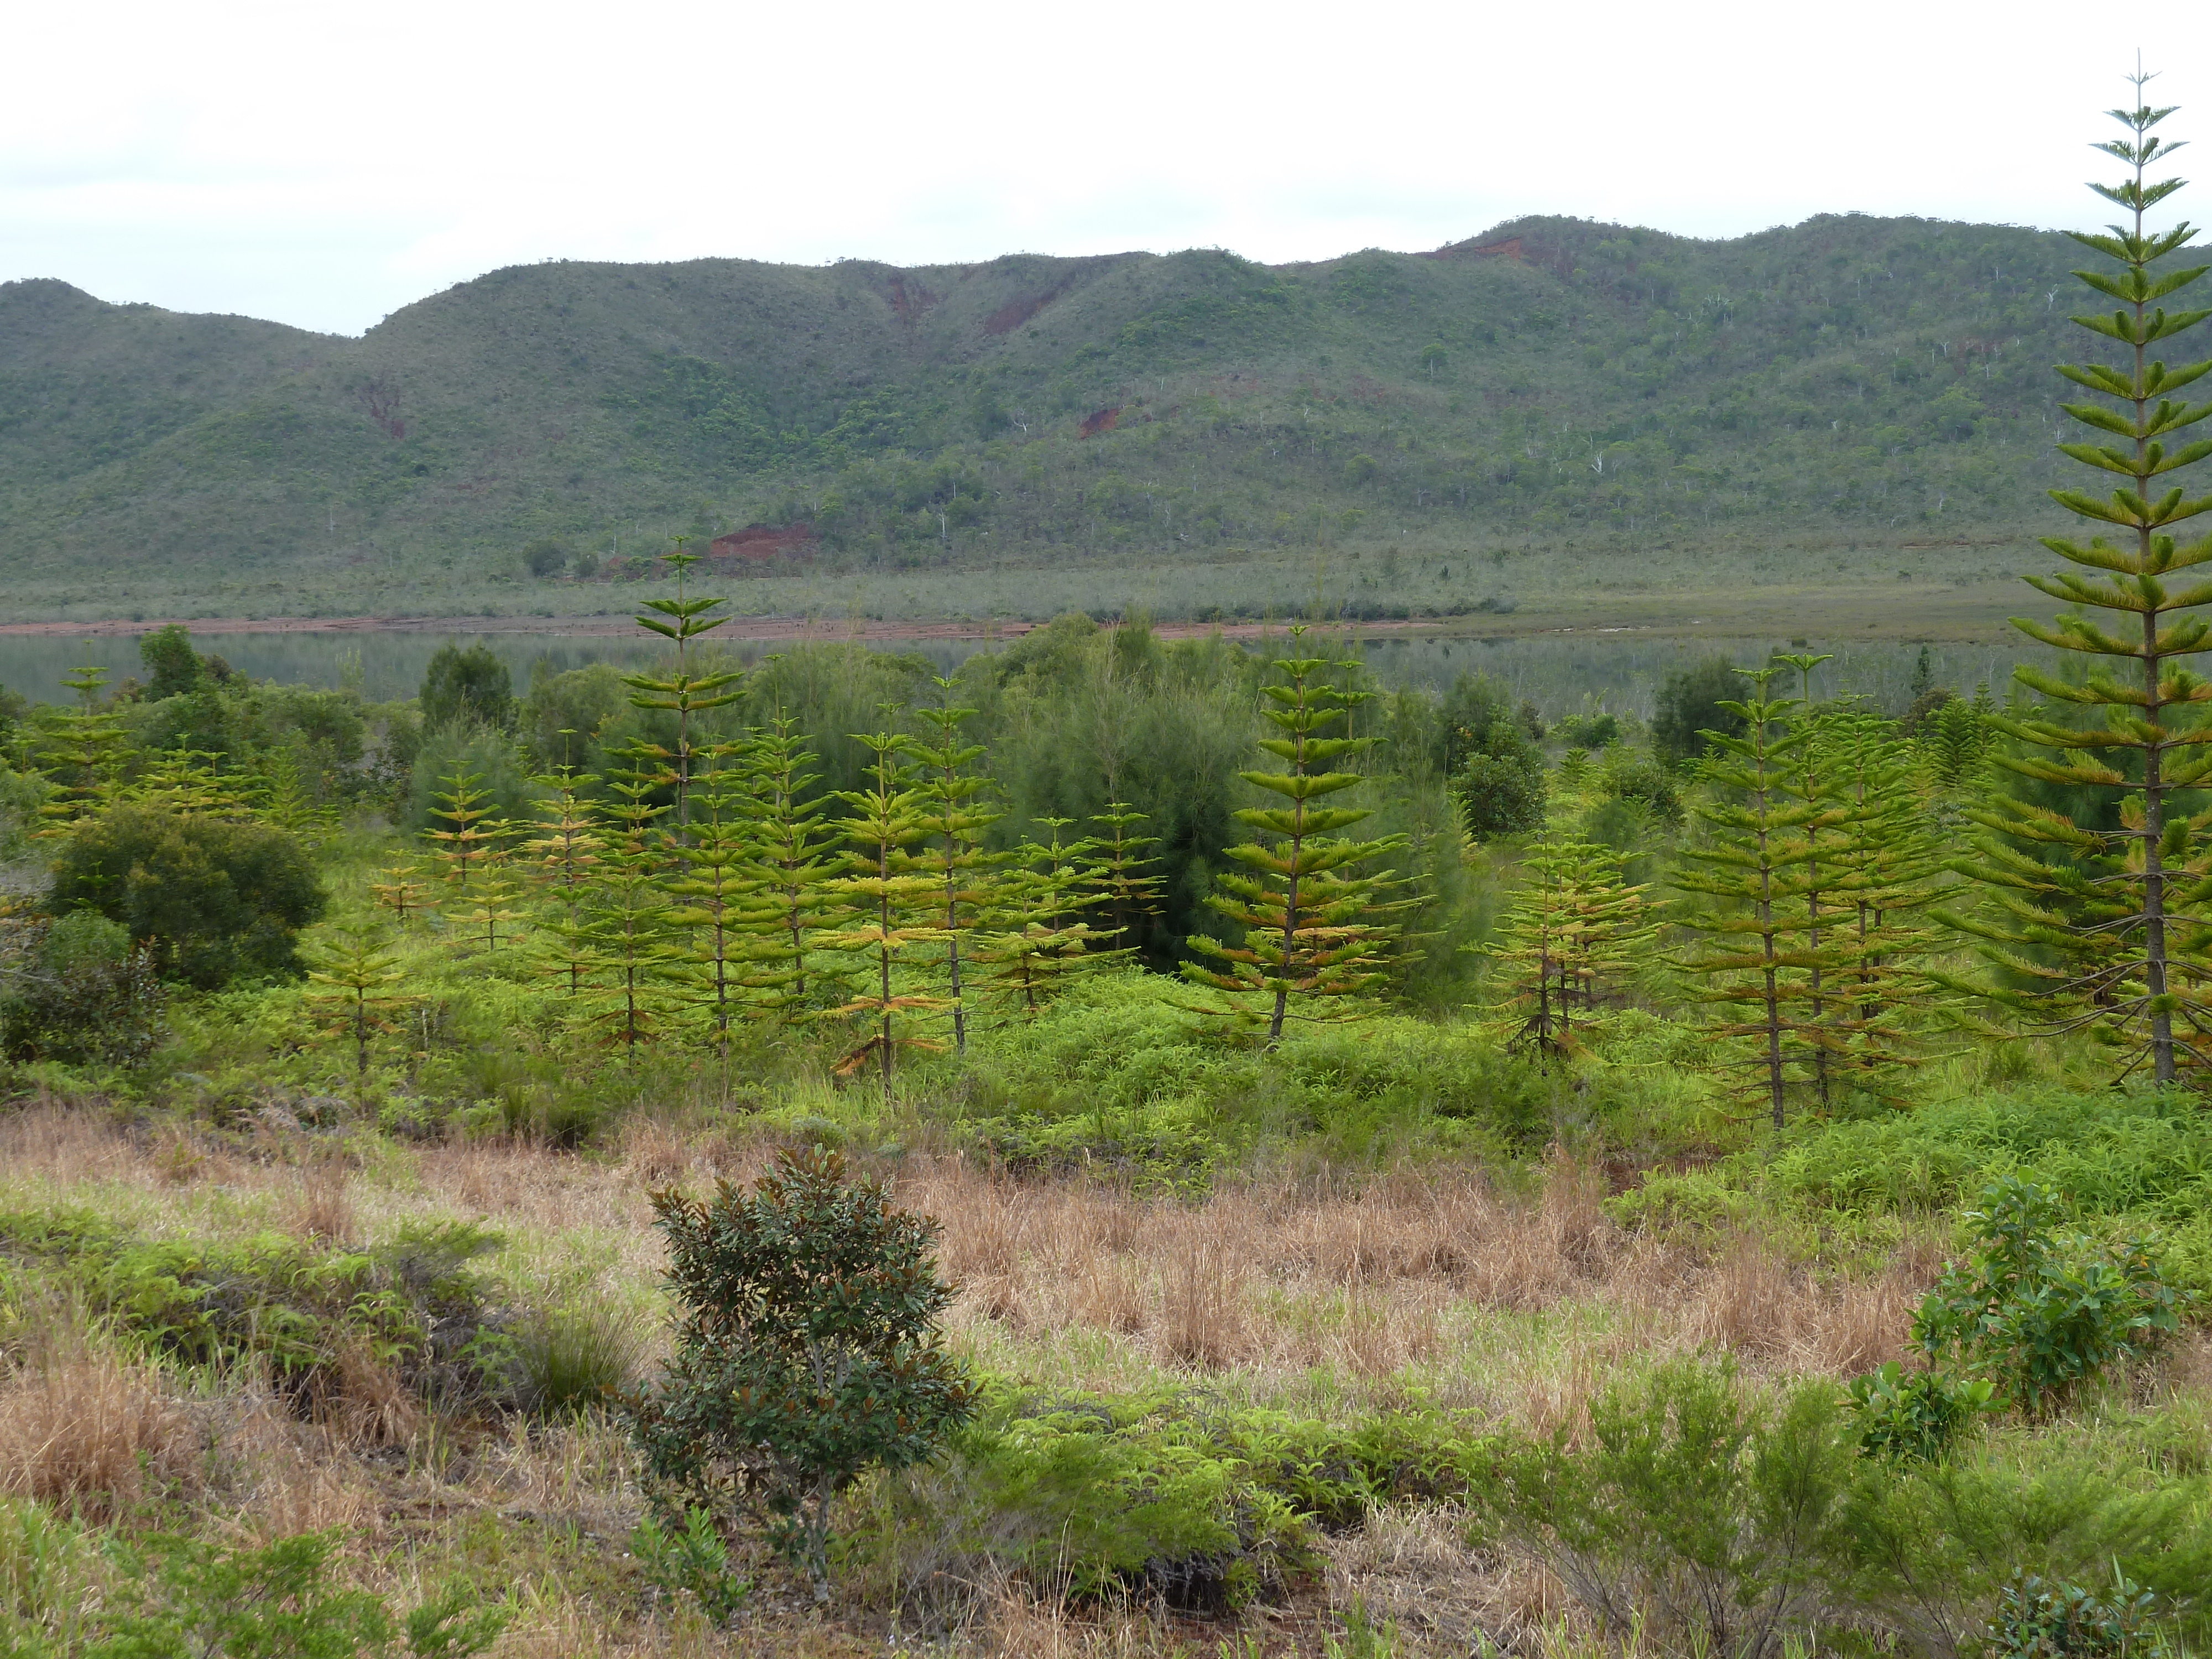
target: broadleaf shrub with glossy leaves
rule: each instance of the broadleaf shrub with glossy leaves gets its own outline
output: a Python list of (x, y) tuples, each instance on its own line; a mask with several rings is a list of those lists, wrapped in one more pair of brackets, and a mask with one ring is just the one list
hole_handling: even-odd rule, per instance
[(1863, 1455), (1894, 1461), (1932, 1461), (1945, 1455), (1975, 1418), (1992, 1404), (1995, 1387), (1986, 1380), (1954, 1378), (1937, 1370), (1908, 1373), (1893, 1360), (1851, 1380), (1849, 1395), (1859, 1418), (1859, 1445)]
[(2057, 1199), (2039, 1185), (2008, 1175), (1984, 1188), (1980, 1209), (1966, 1212), (1977, 1243), (1969, 1261), (1948, 1266), (1916, 1316), (1912, 1334), (1931, 1358), (1951, 1353), (1990, 1369), (2014, 1390), (2028, 1410), (2041, 1411), (2118, 1361), (2177, 1331), (2186, 1295), (2170, 1282), (2154, 1243), (2133, 1237), (2115, 1247), (2057, 1228), (2061, 1211)]
[(817, 1600), (826, 1600), (832, 1502), (868, 1468), (904, 1468), (928, 1458), (974, 1411), (974, 1386), (963, 1367), (939, 1347), (935, 1322), (954, 1292), (936, 1276), (934, 1222), (894, 1209), (881, 1182), (851, 1180), (838, 1153), (821, 1149), (786, 1152), (750, 1194), (723, 1182), (710, 1202), (663, 1190), (653, 1200), (670, 1251), (669, 1285), (678, 1309), (676, 1352), (656, 1383), (631, 1403), (633, 1425), (651, 1478), (684, 1499), (720, 1513), (735, 1501), (766, 1516), (779, 1547), (811, 1577)]

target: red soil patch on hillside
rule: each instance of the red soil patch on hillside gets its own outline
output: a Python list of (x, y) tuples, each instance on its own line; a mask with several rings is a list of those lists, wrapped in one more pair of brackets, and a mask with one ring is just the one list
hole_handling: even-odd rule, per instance
[(802, 522), (780, 526), (757, 523), (715, 538), (710, 544), (708, 556), (710, 563), (726, 571), (769, 565), (780, 560), (803, 559), (811, 556), (816, 540), (810, 526)]

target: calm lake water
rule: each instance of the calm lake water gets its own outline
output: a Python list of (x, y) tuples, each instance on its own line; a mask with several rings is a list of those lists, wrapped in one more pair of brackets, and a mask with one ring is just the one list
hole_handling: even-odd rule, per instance
[[(1655, 692), (1668, 674), (1715, 654), (1747, 665), (1765, 660), (1771, 651), (1796, 649), (1779, 637), (1688, 639), (1588, 634), (1506, 639), (1390, 638), (1366, 642), (1364, 653), (1383, 684), (1442, 689), (1464, 672), (1487, 673), (1553, 718), (1599, 704), (1615, 712), (1649, 716)], [(343, 634), (246, 633), (206, 635), (195, 643), (253, 678), (334, 686), (351, 682), (376, 701), (409, 696), (418, 689), (431, 656), (450, 638), (470, 643), (480, 636), (509, 666), (520, 692), (538, 672), (557, 672), (600, 661), (634, 665), (656, 656), (656, 648), (622, 635), (347, 632)], [(0, 636), (0, 684), (40, 701), (65, 701), (62, 676), (80, 665), (102, 665), (114, 680), (142, 672), (135, 637)], [(1821, 671), (1815, 688), (1826, 696), (1856, 691), (1893, 712), (1905, 706), (1921, 646), (1894, 643), (1844, 645)], [(1927, 647), (1936, 682), (1966, 690), (1984, 680), (2000, 695), (2021, 649), (1932, 643)], [(878, 649), (921, 652), (947, 669), (984, 647), (978, 641), (878, 641)], [(789, 647), (783, 642), (732, 641), (737, 654), (748, 661)]]

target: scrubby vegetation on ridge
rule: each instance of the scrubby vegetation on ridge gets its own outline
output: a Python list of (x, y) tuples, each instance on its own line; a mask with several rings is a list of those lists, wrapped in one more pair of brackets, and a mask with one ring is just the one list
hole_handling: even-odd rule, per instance
[[(859, 260), (811, 270), (716, 259), (648, 268), (562, 262), (495, 272), (404, 309), (356, 343), (235, 319), (174, 316), (34, 281), (0, 289), (0, 483), (12, 502), (0, 539), (0, 581), (17, 610), (83, 617), (109, 595), (89, 578), (130, 549), (131, 606), (149, 615), (606, 612), (672, 533), (711, 537), (757, 521), (798, 534), (800, 546), (730, 580), (742, 607), (780, 614), (1023, 615), (1146, 602), (1159, 616), (1293, 613), (1314, 599), (1319, 558), (1330, 603), (1354, 617), (1510, 609), (1604, 583), (1650, 593), (1760, 581), (1975, 580), (2021, 568), (2035, 488), (2052, 481), (2045, 376), (2069, 326), (2049, 299), (2077, 258), (2062, 235), (2016, 228), (1831, 216), (1723, 244), (1555, 218), (1522, 221), (1429, 256), (1370, 250), (1313, 265), (1265, 268), (1216, 251), (1064, 261), (1018, 255), (971, 267), (901, 272)], [(1633, 573), (1589, 562), (1600, 545), (1633, 556)]]

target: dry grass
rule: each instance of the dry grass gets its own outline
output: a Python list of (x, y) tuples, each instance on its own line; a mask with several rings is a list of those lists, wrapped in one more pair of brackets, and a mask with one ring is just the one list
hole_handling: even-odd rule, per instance
[[(1749, 1236), (1687, 1249), (1623, 1232), (1606, 1219), (1602, 1172), (1559, 1158), (1526, 1191), (1504, 1191), (1472, 1170), (1402, 1170), (1354, 1186), (1281, 1177), (1225, 1185), (1200, 1203), (1145, 1198), (1086, 1182), (1018, 1182), (958, 1158), (912, 1154), (896, 1172), (896, 1197), (942, 1223), (941, 1263), (960, 1289), (948, 1323), (953, 1340), (987, 1363), (1067, 1385), (1126, 1388), (1174, 1373), (1223, 1383), (1261, 1402), (1349, 1412), (1420, 1395), (1540, 1431), (1586, 1432), (1589, 1402), (1621, 1370), (1680, 1348), (1723, 1347), (1765, 1374), (1854, 1371), (1900, 1351), (1912, 1306), (1941, 1255), (1933, 1233), (1910, 1235), (1882, 1273), (1825, 1280)], [(473, 1515), (618, 1552), (640, 1505), (627, 1443), (606, 1426), (515, 1427), (459, 1445), (371, 1356), (346, 1356), (302, 1415), (247, 1380), (220, 1404), (184, 1398), (159, 1374), (84, 1340), (26, 1341), (0, 1391), (0, 1483), (105, 1518), (164, 1488), (193, 1500), (210, 1528), (247, 1539), (337, 1527), (358, 1541), (358, 1571), (373, 1578), (398, 1552), (427, 1547), (424, 1516)], [(372, 1242), (408, 1219), (482, 1218), (511, 1240), (501, 1269), (520, 1284), (588, 1279), (631, 1306), (650, 1306), (663, 1261), (648, 1194), (757, 1174), (775, 1143), (635, 1117), (611, 1157), (592, 1159), (503, 1141), (383, 1152), (349, 1169), (319, 1136), (266, 1129), (246, 1143), (150, 1136), (47, 1104), (0, 1121), (0, 1185), (17, 1201), (89, 1202), (170, 1237), (231, 1235), (275, 1225), (313, 1240)], [(1339, 1609), (1358, 1601), (1401, 1627), (1404, 1653), (1466, 1653), (1479, 1632), (1522, 1653), (1541, 1653), (1571, 1613), (1557, 1586), (1532, 1568), (1468, 1553), (1451, 1515), (1395, 1514), (1331, 1544), (1325, 1595)], [(765, 1611), (750, 1629), (720, 1633), (684, 1619), (593, 1607), (544, 1578), (517, 1580), (525, 1610), (500, 1656), (880, 1653), (883, 1637)], [(1006, 1585), (979, 1585), (955, 1653), (1089, 1656), (1214, 1650), (1219, 1632), (1190, 1631), (1140, 1608), (1070, 1614)], [(1312, 1607), (1252, 1631), (1270, 1654), (1321, 1651)], [(2212, 1347), (2199, 1340), (2165, 1364), (2167, 1386), (2212, 1387)]]
[(349, 1174), (342, 1159), (322, 1156), (301, 1170), (293, 1217), (295, 1231), (309, 1241), (343, 1245), (356, 1243), (356, 1214), (349, 1191)]
[(88, 1341), (52, 1347), (20, 1368), (0, 1386), (0, 1491), (40, 1500), (93, 1521), (107, 1521), (131, 1509), (152, 1490), (185, 1483), (196, 1475), (205, 1433), (196, 1416), (173, 1398), (154, 1368)]
[[(1880, 1277), (1822, 1280), (1748, 1237), (1694, 1250), (1622, 1233), (1605, 1218), (1600, 1174), (1561, 1159), (1528, 1198), (1501, 1195), (1478, 1172), (1399, 1173), (1351, 1192), (1293, 1183), (1224, 1188), (1196, 1206), (1075, 1184), (1024, 1185), (949, 1158), (908, 1170), (899, 1195), (943, 1224), (941, 1261), (961, 1291), (953, 1322), (975, 1342), (1015, 1352), (1084, 1332), (1117, 1340), (1133, 1360), (1188, 1372), (1241, 1371), (1258, 1383), (1320, 1370), (1370, 1382), (1421, 1369), (1459, 1376), (1461, 1401), (1545, 1427), (1577, 1427), (1603, 1378), (1639, 1357), (1700, 1346), (1727, 1349), (1758, 1371), (1847, 1373), (1902, 1352), (1911, 1310), (1933, 1264), (1901, 1260)], [(1486, 1330), (1510, 1346), (1481, 1379), (1470, 1376), (1464, 1352)]]

